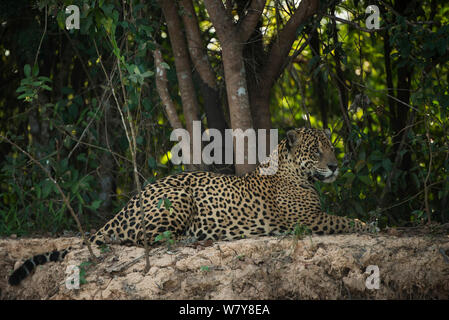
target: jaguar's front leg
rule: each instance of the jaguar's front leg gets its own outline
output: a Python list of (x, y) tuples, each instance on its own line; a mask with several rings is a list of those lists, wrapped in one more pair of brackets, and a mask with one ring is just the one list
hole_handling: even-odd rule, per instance
[(350, 233), (357, 232), (370, 232), (372, 228), (369, 224), (363, 222), (357, 219), (352, 219), (345, 217), (330, 215), (323, 212), (318, 212), (314, 214), (309, 216), (309, 218), (305, 224), (308, 225), (312, 232), (318, 234)]

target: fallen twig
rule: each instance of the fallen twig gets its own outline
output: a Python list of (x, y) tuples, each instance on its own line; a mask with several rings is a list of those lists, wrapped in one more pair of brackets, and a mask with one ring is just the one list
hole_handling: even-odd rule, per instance
[(145, 256), (145, 254), (142, 254), (142, 255), (130, 261), (126, 262), (122, 262), (114, 265), (108, 268), (106, 268), (106, 271), (110, 273), (114, 272), (118, 272), (122, 271), (126, 269), (130, 266), (134, 264)]

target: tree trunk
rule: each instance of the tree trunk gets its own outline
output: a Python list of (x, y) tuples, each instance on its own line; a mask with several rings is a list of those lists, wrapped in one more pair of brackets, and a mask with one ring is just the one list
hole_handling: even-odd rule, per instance
[[(186, 128), (190, 135), (190, 137), (193, 137), (193, 121), (199, 120), (199, 115), (198, 103), (192, 77), (192, 69), (185, 39), (182, 30), (183, 29), (178, 14), (178, 10), (174, 1), (168, 1), (158, 0), (166, 20), (168, 32), (174, 55), (176, 71), (183, 109), (183, 113), (185, 118)], [(191, 139), (191, 149), (193, 149), (193, 139)]]
[[(205, 5), (215, 28), (222, 47), (223, 63), (226, 84), (227, 98), (229, 109), (231, 125), (232, 129), (240, 129), (244, 131), (253, 128), (249, 98), (246, 80), (246, 72), (243, 60), (243, 46), (237, 33), (231, 18), (226, 11), (221, 1), (209, 0), (205, 0)], [(235, 174), (242, 175), (253, 170), (257, 164), (247, 164), (248, 156), (248, 147), (243, 150), (237, 150), (234, 143), (235, 160), (238, 154), (243, 153), (244, 164), (235, 164)]]
[(318, 11), (319, 5), (319, 0), (302, 0), (296, 10), (285, 25), (274, 38), (269, 47), (269, 52), (266, 60), (259, 77), (261, 80), (258, 87), (256, 88), (256, 92), (252, 93), (253, 99), (257, 104), (253, 109), (257, 109), (255, 117), (255, 126), (259, 129), (271, 129), (270, 96), (271, 89), (278, 78), (286, 66), (286, 62), (293, 43), (297, 38), (297, 30), (300, 25), (304, 23)]
[[(228, 45), (223, 47), (223, 61), (227, 92), (227, 98), (229, 106), (231, 125), (232, 129), (242, 129), (243, 131), (254, 128), (252, 120), (246, 81), (246, 73), (243, 61), (242, 50), (240, 46), (234, 45)], [(235, 173), (238, 175), (242, 175), (253, 170), (256, 165), (247, 163), (248, 160), (249, 142), (243, 150), (238, 150), (234, 148), (236, 158), (238, 153), (244, 152), (243, 157), (245, 160), (245, 164), (235, 164)]]
[(204, 48), (198, 23), (195, 11), (191, 0), (180, 0), (180, 6), (183, 10), (182, 17), (186, 33), (186, 36), (190, 57), (199, 76), (200, 89), (204, 100), (204, 111), (205, 111), (209, 128), (213, 128), (217, 129), (223, 134), (227, 126), (221, 106), (218, 89), (216, 81), (216, 76), (210, 64), (208, 56)]

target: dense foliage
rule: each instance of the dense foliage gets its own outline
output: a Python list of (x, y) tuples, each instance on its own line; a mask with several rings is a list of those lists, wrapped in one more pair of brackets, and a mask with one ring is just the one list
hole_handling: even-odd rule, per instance
[[(180, 118), (184, 122), (173, 52), (163, 14), (157, 1), (72, 0), (68, 1), (40, 0), (7, 0), (0, 3), (0, 135), (12, 141), (38, 160), (59, 184), (84, 226), (97, 227), (121, 208), (136, 190), (133, 172), (133, 139), (138, 173), (145, 184), (183, 169), (170, 163), (168, 152), (174, 143), (169, 140), (172, 129), (156, 87), (153, 50), (162, 50), (169, 89)], [(316, 185), (323, 195), (323, 206), (330, 213), (365, 219), (378, 219), (380, 225), (413, 225), (432, 221), (447, 222), (449, 218), (449, 119), (449, 42), (448, 5), (443, 1), (373, 1), (380, 9), (380, 30), (367, 30), (365, 8), (373, 2), (351, 0), (347, 1), (320, 1), (320, 12), (297, 29), (297, 37), (283, 71), (271, 91), (270, 106), (272, 128), (279, 128), (280, 138), (288, 128), (306, 126), (331, 128), (341, 166), (340, 178), (331, 185)], [(39, 231), (59, 232), (66, 229), (75, 229), (75, 224), (54, 184), (43, 169), (13, 145), (0, 138), (0, 235), (23, 234)], [(263, 37), (253, 36), (244, 54), (248, 77), (257, 77), (256, 69), (260, 61), (267, 58), (261, 44), (283, 25), (299, 1), (268, 1), (257, 27)], [(203, 2), (193, 2), (212, 68), (215, 72), (225, 116), (229, 124), (220, 46)], [(66, 6), (77, 4), (81, 10), (80, 30), (65, 30)], [(197, 74), (193, 72), (204, 128), (209, 127), (205, 109), (206, 97), (202, 96)], [(230, 11), (237, 19), (240, 8), (252, 1), (235, 1), (235, 9)]]

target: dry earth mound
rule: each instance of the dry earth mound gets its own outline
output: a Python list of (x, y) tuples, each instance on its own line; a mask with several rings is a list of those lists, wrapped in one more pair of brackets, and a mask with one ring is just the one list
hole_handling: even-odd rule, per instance
[[(390, 234), (372, 235), (311, 236), (298, 240), (291, 237), (281, 238), (268, 237), (256, 239), (246, 239), (230, 242), (201, 242), (188, 245), (178, 245), (169, 250), (164, 246), (153, 248), (150, 252), (151, 270), (146, 274), (141, 273), (144, 268), (143, 249), (139, 248), (114, 245), (101, 254), (100, 264), (85, 264), (89, 257), (87, 249), (80, 246), (79, 238), (39, 239), (0, 239), (0, 298), (5, 299), (412, 299), (449, 299), (449, 237), (445, 235), (434, 237), (426, 235), (399, 236)], [(49, 263), (39, 267), (35, 273), (16, 287), (7, 285), (7, 279), (12, 270), (13, 265), (18, 266), (22, 258), (38, 253), (66, 247), (75, 243), (75, 247), (61, 263)], [(66, 289), (65, 279), (70, 275), (65, 271), (69, 266), (81, 266), (81, 285), (79, 289)], [(379, 289), (367, 289), (366, 281), (370, 274), (365, 273), (369, 265), (378, 266), (380, 283)], [(97, 256), (101, 251), (94, 249)], [(368, 284), (376, 283), (368, 280)]]

